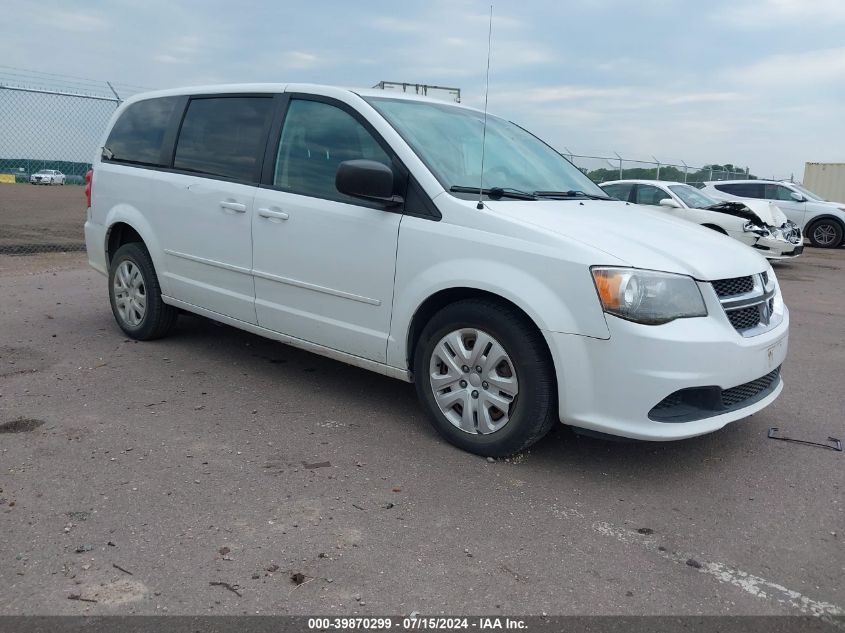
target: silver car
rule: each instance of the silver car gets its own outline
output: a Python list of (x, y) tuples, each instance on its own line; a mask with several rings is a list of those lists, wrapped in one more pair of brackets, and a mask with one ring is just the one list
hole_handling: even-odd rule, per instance
[(57, 170), (43, 169), (31, 175), (30, 180), (30, 184), (59, 185), (64, 185), (67, 177), (61, 172)]

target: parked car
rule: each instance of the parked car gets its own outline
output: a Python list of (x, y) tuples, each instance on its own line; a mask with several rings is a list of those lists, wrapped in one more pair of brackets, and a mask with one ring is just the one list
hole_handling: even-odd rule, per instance
[(60, 185), (65, 185), (66, 177), (61, 171), (45, 169), (34, 173), (30, 177), (30, 183), (33, 184)]
[(789, 219), (798, 224), (813, 246), (824, 248), (835, 248), (842, 244), (845, 233), (845, 203), (823, 201), (820, 197), (797, 184), (785, 181), (747, 180), (705, 182), (701, 190), (712, 197), (728, 201), (768, 200), (775, 201)]
[[(464, 106), (370, 89), (357, 91), (302, 84), (250, 84), (164, 91), (133, 96), (116, 109), (88, 176), (85, 234), (89, 263), (108, 277), (109, 300), (118, 325), (130, 337), (144, 341), (168, 334), (182, 310), (414, 384), (421, 402), (436, 430), (459, 447), (488, 457), (512, 454), (539, 440), (557, 420), (583, 430), (646, 440), (670, 440), (706, 434), (769, 406), (783, 390), (780, 368), (786, 357), (789, 317), (772, 267), (752, 249), (645, 208), (632, 223), (630, 206), (610, 198), (558, 152), (515, 124)], [(486, 137), (484, 171), (480, 173), (482, 142)]]
[(728, 202), (711, 198), (697, 189), (685, 183), (648, 180), (620, 180), (601, 183), (600, 187), (610, 196), (631, 203), (654, 207), (674, 217), (694, 222), (728, 236), (756, 249), (767, 259), (778, 260), (797, 257), (803, 250), (803, 238), (800, 228), (788, 219), (776, 205), (763, 201)]

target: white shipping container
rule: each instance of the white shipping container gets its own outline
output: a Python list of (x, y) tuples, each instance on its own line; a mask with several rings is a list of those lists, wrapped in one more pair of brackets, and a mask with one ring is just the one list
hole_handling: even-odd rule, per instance
[(807, 162), (805, 166), (803, 186), (828, 201), (845, 202), (845, 163), (823, 163)]

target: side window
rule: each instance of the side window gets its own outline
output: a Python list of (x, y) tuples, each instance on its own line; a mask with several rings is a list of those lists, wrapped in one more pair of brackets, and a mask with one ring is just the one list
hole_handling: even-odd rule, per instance
[(111, 158), (105, 159), (114, 162), (123, 162), (154, 166), (162, 166), (161, 154), (164, 137), (174, 109), (179, 99), (178, 97), (165, 97), (136, 102), (128, 107), (117, 120), (110, 133), (105, 146), (111, 154)]
[(603, 186), (602, 189), (610, 196), (623, 201), (628, 201), (631, 189), (632, 189), (633, 185), (632, 183), (621, 183)]
[(765, 184), (765, 198), (769, 200), (794, 201), (791, 195), (792, 191), (784, 186), (776, 184)]
[(364, 201), (344, 195), (337, 191), (335, 184), (336, 171), (341, 162), (356, 159), (369, 159), (391, 166), (391, 159), (363, 125), (348, 113), (332, 105), (316, 101), (294, 99), (290, 102), (283, 126), (275, 168), (273, 184), (277, 187), (293, 193), (361, 205), (367, 205)]
[(645, 205), (659, 206), (660, 200), (673, 197), (670, 194), (657, 187), (649, 185), (638, 185), (635, 196), (635, 203)]
[(723, 192), (741, 197), (756, 198), (764, 199), (764, 189), (762, 183), (737, 183), (731, 184), (715, 185), (715, 188)]
[(258, 167), (265, 145), (265, 125), (272, 110), (273, 98), (269, 97), (229, 97), (197, 98), (191, 100), (184, 118), (177, 143), (173, 167), (178, 169), (252, 183), (259, 182)]

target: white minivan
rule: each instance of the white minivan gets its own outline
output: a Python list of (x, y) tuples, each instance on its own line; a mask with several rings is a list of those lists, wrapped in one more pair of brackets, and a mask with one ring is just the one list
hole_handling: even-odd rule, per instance
[(87, 248), (90, 265), (106, 275), (113, 314), (127, 336), (144, 340), (165, 335), (183, 310), (414, 384), (435, 429), (457, 446), (485, 456), (509, 455), (535, 443), (557, 420), (583, 431), (647, 440), (670, 440), (706, 434), (769, 406), (783, 390), (780, 369), (787, 353), (788, 314), (773, 270), (760, 255), (705, 228), (643, 208), (634, 216), (626, 203), (612, 200), (552, 147), (515, 124), (487, 115), (472, 108), (375, 90), (353, 90), (302, 84), (252, 84), (171, 90), (134, 96), (116, 110), (88, 178)]

